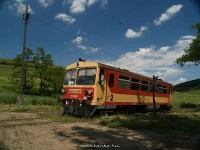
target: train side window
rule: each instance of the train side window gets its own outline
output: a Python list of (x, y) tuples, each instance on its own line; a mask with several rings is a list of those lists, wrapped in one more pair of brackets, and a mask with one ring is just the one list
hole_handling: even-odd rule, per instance
[(119, 75), (118, 82), (118, 87), (121, 89), (129, 89), (129, 77), (121, 75)]
[(142, 81), (141, 84), (141, 91), (148, 91), (149, 86), (148, 81)]
[(109, 87), (113, 87), (114, 85), (114, 75), (115, 74), (111, 73), (109, 75)]
[(104, 84), (105, 79), (103, 78), (105, 78), (104, 75), (104, 69), (100, 69), (99, 80), (99, 85), (103, 86)]
[(140, 80), (138, 79), (132, 78), (131, 81), (131, 90), (140, 90)]
[(163, 93), (163, 90), (162, 85), (158, 84), (156, 84), (157, 90), (156, 88), (156, 93), (161, 94)]
[(153, 92), (153, 82), (151, 80), (150, 85), (148, 91), (149, 92)]

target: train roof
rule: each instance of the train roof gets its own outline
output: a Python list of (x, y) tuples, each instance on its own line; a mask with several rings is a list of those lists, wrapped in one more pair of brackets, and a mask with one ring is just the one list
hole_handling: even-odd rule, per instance
[[(87, 61), (78, 61), (80, 62), (76, 62), (71, 64), (66, 67), (66, 69), (68, 69), (72, 68), (77, 67), (78, 64), (78, 67), (86, 67), (84, 66), (91, 67), (98, 66), (104, 68), (110, 69), (116, 71), (127, 74), (139, 77), (139, 78), (143, 78), (148, 80), (152, 80), (152, 78), (147, 76), (142, 75), (137, 73), (131, 72), (128, 70), (115, 67), (101, 63), (97, 62)], [(167, 82), (166, 82), (161, 79), (159, 79), (156, 81), (163, 83), (172, 84)]]

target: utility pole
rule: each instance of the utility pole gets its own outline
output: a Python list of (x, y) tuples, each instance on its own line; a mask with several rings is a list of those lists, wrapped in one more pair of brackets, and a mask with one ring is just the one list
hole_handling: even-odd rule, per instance
[(26, 7), (25, 14), (23, 14), (24, 26), (24, 34), (23, 45), (22, 54), (21, 69), (21, 76), (20, 91), (20, 96), (18, 102), (19, 105), (23, 105), (24, 103), (24, 86), (25, 78), (24, 80), (25, 76), (25, 59), (26, 43), (26, 37), (27, 23), (30, 22), (30, 15), (28, 11), (28, 4)]
[(153, 98), (154, 110), (154, 115), (156, 118), (156, 103), (155, 99), (156, 85), (156, 80), (159, 78), (154, 76), (153, 77), (153, 86), (152, 84), (153, 88), (152, 91), (153, 89), (153, 95), (152, 93)]
[(147, 93), (152, 92), (152, 96), (154, 109), (154, 117), (156, 117), (156, 107), (155, 94), (157, 88), (156, 83), (157, 78), (158, 80), (158, 75), (156, 78), (153, 74), (153, 81), (151, 86), (147, 92)]

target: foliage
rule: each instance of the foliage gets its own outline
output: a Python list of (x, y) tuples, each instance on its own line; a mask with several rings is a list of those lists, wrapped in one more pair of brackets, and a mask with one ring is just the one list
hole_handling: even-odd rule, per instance
[[(25, 58), (25, 62), (24, 87), (24, 93), (26, 94), (41, 95), (45, 95), (49, 96), (60, 91), (62, 87), (64, 72), (63, 67), (55, 66), (53, 66), (53, 62), (52, 58), (50, 54), (46, 54), (44, 48), (37, 48), (35, 55), (32, 50), (28, 48), (27, 47), (25, 54), (24, 53)], [(17, 91), (18, 93), (19, 91), (19, 87), (21, 80), (21, 71), (22, 55), (17, 55), (13, 61), (13, 67), (14, 71), (13, 72), (10, 76), (10, 80), (13, 85)]]
[(200, 41), (200, 22), (198, 23), (197, 23), (193, 26), (192, 27), (197, 29), (197, 35), (195, 39), (193, 39), (192, 43), (189, 44), (189, 48), (188, 46), (185, 50), (184, 48), (185, 53), (180, 57), (176, 59), (175, 63), (181, 66), (182, 67), (188, 62), (192, 62), (196, 64), (197, 65), (199, 65), (200, 63), (200, 43), (199, 45)]
[(34, 57), (33, 60), (34, 65), (35, 69), (35, 73), (34, 75), (37, 80), (38, 77), (39, 81), (39, 93), (40, 95), (44, 92), (46, 87), (47, 87), (46, 82), (47, 79), (49, 75), (49, 67), (53, 65), (53, 61), (51, 56), (50, 54), (46, 54), (43, 48), (37, 48), (37, 52)]
[(52, 93), (59, 93), (62, 88), (63, 84), (64, 71), (63, 67), (61, 67), (57, 66), (59, 67), (54, 67), (49, 70), (48, 73), (47, 83), (47, 87), (49, 87), (49, 91)]
[[(24, 54), (24, 74), (23, 78), (24, 77), (23, 81), (24, 81), (23, 85), (24, 89), (24, 93), (29, 93), (31, 88), (33, 88), (33, 80), (32, 76), (29, 72), (30, 65), (29, 65), (32, 60), (34, 54), (32, 50), (28, 48), (27, 48)], [(16, 85), (19, 85), (21, 81), (21, 69), (17, 69), (20, 67), (21, 67), (22, 63), (22, 55), (20, 54), (18, 55), (17, 55), (13, 61), (13, 68), (15, 71), (11, 74), (10, 78), (12, 82)]]

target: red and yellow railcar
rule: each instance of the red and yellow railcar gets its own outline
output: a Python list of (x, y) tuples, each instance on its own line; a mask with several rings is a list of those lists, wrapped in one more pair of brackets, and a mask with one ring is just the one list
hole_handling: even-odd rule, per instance
[[(154, 107), (153, 106), (152, 92), (149, 90), (153, 83), (152, 78), (135, 73), (122, 69), (110, 66), (96, 62), (80, 61), (69, 65), (66, 68), (66, 73), (62, 93), (62, 95), (59, 100), (63, 102), (64, 106), (64, 112), (67, 113), (85, 116), (92, 116), (95, 112), (104, 111), (132, 111), (138, 108), (150, 109)], [(161, 80), (157, 80), (156, 85), (157, 89), (155, 93), (156, 108), (170, 110), (172, 106), (172, 84), (168, 83)]]

